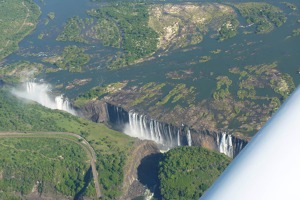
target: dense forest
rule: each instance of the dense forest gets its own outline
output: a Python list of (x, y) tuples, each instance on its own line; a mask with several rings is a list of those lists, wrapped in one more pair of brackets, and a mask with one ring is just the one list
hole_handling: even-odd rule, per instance
[(73, 197), (83, 189), (85, 184), (90, 185), (88, 186), (90, 195), (94, 195), (94, 191), (93, 182), (89, 183), (90, 182), (85, 183), (85, 176), (89, 173), (88, 171), (87, 156), (80, 146), (64, 139), (48, 138), (1, 138), (0, 143), (0, 169), (1, 173), (0, 186), (2, 192), (0, 194), (0, 199), (7, 199), (9, 195), (14, 193), (22, 195), (27, 195), (31, 193), (36, 193), (36, 195), (64, 195)]
[[(90, 16), (97, 17), (103, 26), (103, 31), (110, 30), (113, 35), (109, 37), (120, 38), (120, 31), (122, 34), (122, 44), (120, 47), (124, 50), (124, 55), (118, 58), (115, 62), (111, 64), (110, 69), (117, 69), (125, 65), (131, 64), (135, 61), (148, 55), (156, 51), (158, 42), (158, 34), (154, 30), (147, 26), (149, 18), (148, 10), (148, 6), (143, 4), (127, 3), (119, 3), (116, 5), (110, 5), (103, 7), (100, 9), (93, 9), (87, 12)], [(105, 43), (112, 46), (118, 46), (110, 39), (103, 35), (100, 30), (100, 38), (104, 39)], [(106, 21), (111, 23), (103, 23)], [(116, 29), (119, 28), (119, 31)], [(117, 26), (113, 25), (116, 24)]]
[(160, 188), (162, 199), (171, 200), (169, 199), (176, 200), (174, 199), (183, 200), (195, 200), (202, 196), (204, 193), (216, 179), (224, 170), (228, 165), (230, 163), (230, 159), (224, 155), (199, 147), (182, 147), (178, 148), (172, 149), (165, 154), (163, 159), (160, 163), (159, 175), (160, 183)]

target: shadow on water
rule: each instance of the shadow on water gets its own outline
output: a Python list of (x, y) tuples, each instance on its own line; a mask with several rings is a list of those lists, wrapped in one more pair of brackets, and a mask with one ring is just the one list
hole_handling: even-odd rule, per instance
[(158, 177), (159, 169), (159, 163), (161, 160), (164, 154), (158, 153), (144, 157), (141, 161), (141, 163), (138, 168), (138, 180), (152, 192), (150, 193), (154, 193), (154, 198), (157, 199), (161, 199), (161, 196), (159, 188), (159, 181)]
[(84, 179), (84, 185), (82, 189), (75, 195), (74, 200), (83, 200), (83, 196), (90, 182), (92, 181), (93, 177), (92, 172), (92, 168), (90, 167), (86, 173)]

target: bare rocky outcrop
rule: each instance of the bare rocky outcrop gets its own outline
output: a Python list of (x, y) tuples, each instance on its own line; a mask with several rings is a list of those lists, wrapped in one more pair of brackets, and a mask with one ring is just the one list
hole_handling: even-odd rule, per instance
[(197, 131), (193, 130), (191, 131), (192, 145), (195, 146), (200, 146), (205, 148), (208, 149), (222, 153), (232, 158), (236, 157), (240, 152), (248, 143), (249, 141), (241, 139), (235, 136), (220, 132), (205, 130)]
[(109, 121), (109, 116), (107, 112), (107, 106), (105, 101), (101, 100), (95, 100), (89, 102), (82, 107), (80, 109), (81, 115), (90, 120), (99, 123), (104, 123)]
[(191, 135), (193, 143), (196, 146), (200, 146), (211, 150), (218, 151), (219, 151), (217, 141), (215, 134), (210, 133), (212, 132), (206, 131), (201, 131), (201, 134), (193, 133), (193, 131)]

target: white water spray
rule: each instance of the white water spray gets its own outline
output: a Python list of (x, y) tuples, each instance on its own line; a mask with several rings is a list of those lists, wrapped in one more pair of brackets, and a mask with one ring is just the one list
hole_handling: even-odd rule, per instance
[(192, 141), (191, 134), (190, 130), (188, 130), (187, 135), (188, 146), (192, 146)]
[[(177, 146), (181, 146), (180, 131), (179, 129), (168, 124), (165, 124), (150, 118), (148, 116), (144, 115), (138, 115), (140, 114), (133, 112), (135, 111), (129, 111), (128, 116), (129, 114), (129, 123), (125, 128), (124, 133), (133, 137), (138, 137), (139, 139), (150, 140), (154, 141), (159, 144), (161, 144), (169, 148)], [(191, 144), (191, 137), (189, 137), (188, 142), (190, 146)]]
[(177, 146), (181, 146), (180, 138), (179, 131), (178, 129), (177, 136)]
[(232, 136), (228, 134), (224, 133), (223, 132), (221, 137), (220, 139), (218, 134), (217, 137), (217, 143), (219, 148), (219, 152), (224, 154), (232, 158), (233, 158), (234, 154), (233, 149), (234, 151), (232, 140)]
[(25, 82), (22, 87), (24, 89), (13, 89), (12, 92), (15, 96), (34, 101), (48, 108), (52, 109), (56, 109), (65, 111), (71, 114), (76, 115), (76, 111), (71, 107), (70, 103), (67, 98), (64, 98), (62, 94), (53, 98), (50, 95), (51, 91), (51, 87), (49, 84), (43, 83), (29, 82)]
[[(178, 146), (192, 146), (198, 143), (193, 141), (191, 130), (183, 125), (180, 127), (173, 126), (169, 124), (161, 122), (151, 118), (146, 115), (140, 114), (132, 110), (128, 112), (116, 106), (110, 106), (110, 114), (115, 123), (124, 128), (123, 132), (128, 135), (134, 137), (144, 140), (151, 140), (163, 146), (163, 148), (167, 147), (169, 149)], [(217, 150), (227, 156), (232, 158), (236, 156), (243, 148), (248, 142), (238, 139), (231, 135), (224, 132), (222, 133), (214, 133), (216, 137), (216, 142)]]

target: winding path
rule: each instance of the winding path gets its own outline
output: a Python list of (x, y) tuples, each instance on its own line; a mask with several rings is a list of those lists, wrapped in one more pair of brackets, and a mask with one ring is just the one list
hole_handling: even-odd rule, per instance
[[(73, 133), (65, 132), (42, 132), (30, 133), (10, 132), (0, 132), (0, 138), (3, 137), (30, 137), (34, 138), (39, 137), (44, 137), (51, 136), (54, 138), (59, 138), (68, 140), (76, 143), (82, 147), (84, 148), (90, 159), (90, 162), (92, 170), (97, 198), (102, 199), (102, 197), (99, 183), (98, 178), (98, 173), (96, 169), (96, 154), (93, 148), (84, 138), (79, 135)], [(73, 140), (70, 138), (62, 137), (65, 136), (72, 136), (78, 139), (80, 141)]]

